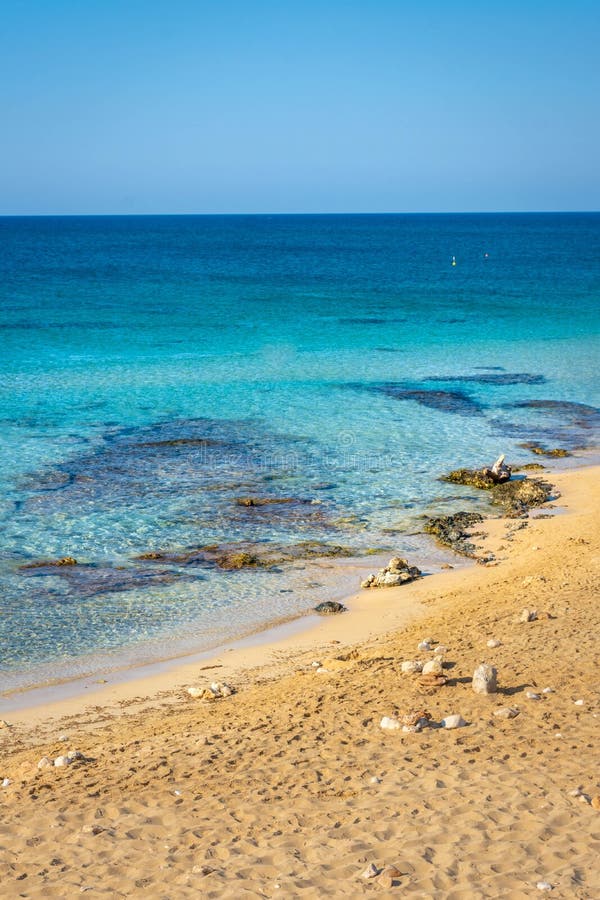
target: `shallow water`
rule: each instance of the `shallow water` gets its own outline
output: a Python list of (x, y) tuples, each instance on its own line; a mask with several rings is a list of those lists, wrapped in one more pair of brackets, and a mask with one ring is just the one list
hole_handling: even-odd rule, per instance
[[(550, 448), (588, 446), (597, 442), (599, 393), (597, 380), (600, 280), (600, 214), (545, 215), (194, 217), (0, 219), (1, 445), (0, 678), (6, 687), (101, 666), (106, 653), (148, 660), (183, 646), (198, 650), (277, 618), (301, 613), (319, 600), (357, 586), (358, 571), (302, 560), (268, 569), (224, 571), (213, 565), (183, 565), (135, 559), (151, 551), (178, 554), (210, 544), (296, 545), (307, 540), (339, 545), (360, 557), (369, 547), (395, 551), (430, 570), (446, 558), (418, 534), (422, 513), (455, 510), (474, 498), (471, 490), (440, 483), (436, 476), (454, 466), (489, 463), (502, 451), (514, 462), (539, 459), (518, 445), (531, 439)], [(23, 564), (73, 556), (79, 567), (22, 569)], [(295, 501), (252, 507), (235, 502), (246, 496)]]

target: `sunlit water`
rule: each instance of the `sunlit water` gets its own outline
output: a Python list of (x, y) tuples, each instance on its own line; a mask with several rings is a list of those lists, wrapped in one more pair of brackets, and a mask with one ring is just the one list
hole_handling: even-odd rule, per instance
[[(448, 557), (419, 533), (424, 513), (445, 512), (483, 501), (469, 490), (440, 483), (437, 476), (455, 466), (489, 463), (501, 452), (522, 463), (535, 458), (519, 445), (530, 439), (549, 447), (591, 446), (597, 441), (600, 215), (194, 217), (0, 219), (1, 434), (0, 681), (5, 688), (93, 670), (124, 660), (143, 660), (214, 645), (272, 620), (300, 614), (322, 599), (354, 590), (363, 570), (341, 559), (285, 563), (272, 570), (223, 571), (211, 566), (135, 559), (148, 551), (180, 555), (191, 548), (250, 541), (274, 547), (313, 541), (342, 546), (361, 559), (369, 548), (403, 553), (430, 572)], [(67, 556), (76, 557), (80, 566), (36, 571), (22, 565)], [(294, 503), (247, 508), (235, 501), (245, 497), (294, 498)]]

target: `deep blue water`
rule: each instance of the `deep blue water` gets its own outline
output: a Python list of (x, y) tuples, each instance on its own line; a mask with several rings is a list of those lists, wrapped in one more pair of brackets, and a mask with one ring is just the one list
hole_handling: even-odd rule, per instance
[[(0, 678), (5, 687), (101, 666), (103, 654), (126, 650), (131, 658), (154, 658), (178, 648), (205, 647), (277, 617), (297, 614), (336, 589), (353, 589), (359, 575), (336, 562), (283, 564), (278, 571), (223, 572), (210, 566), (135, 561), (140, 554), (246, 541), (285, 545), (311, 540), (342, 545), (362, 554), (369, 546), (405, 552), (432, 567), (442, 559), (418, 533), (422, 512), (458, 508), (469, 493), (435, 480), (449, 466), (490, 462), (503, 451), (515, 462), (534, 458), (518, 445), (529, 438), (550, 446), (589, 446), (597, 440), (600, 267), (600, 214), (0, 218), (1, 431)], [(87, 565), (68, 570), (21, 569), (22, 564), (69, 555)], [(245, 509), (234, 502), (240, 497), (294, 497), (295, 503)]]

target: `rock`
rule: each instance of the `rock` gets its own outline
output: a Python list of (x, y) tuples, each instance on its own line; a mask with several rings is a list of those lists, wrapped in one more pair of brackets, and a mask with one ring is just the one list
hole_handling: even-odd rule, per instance
[(316, 674), (327, 674), (331, 671), (330, 670), (323, 666), (321, 666), (316, 669)]
[(596, 794), (591, 800), (591, 805), (594, 809), (599, 810), (600, 810), (600, 796)]
[(493, 711), (495, 712), (492, 714), (497, 717), (505, 719), (509, 719), (514, 718), (519, 715), (519, 711), (517, 708), (507, 707), (501, 707)]
[(491, 639), (487, 641), (487, 647), (491, 649), (493, 649), (502, 646), (502, 642), (500, 640), (496, 639)]
[(422, 652), (427, 652), (431, 651), (431, 643), (429, 640), (425, 640), (421, 642), (418, 645), (417, 649)]
[(367, 880), (378, 876), (380, 871), (375, 865), (371, 863), (361, 874), (362, 878)]
[(347, 608), (340, 603), (335, 601), (325, 601), (318, 604), (313, 610), (320, 615), (329, 615), (338, 614), (348, 610)]
[(234, 693), (234, 689), (229, 685), (224, 683), (214, 682), (207, 688), (191, 687), (187, 688), (187, 693), (192, 697), (196, 699), (213, 700), (230, 696)]
[(321, 667), (322, 663), (319, 661), (313, 661), (311, 664), (312, 667), (317, 668)]
[(547, 687), (542, 690), (542, 692), (543, 694), (547, 694), (554, 693), (554, 691), (552, 688), (548, 687)]
[(525, 695), (527, 699), (532, 700), (540, 700), (541, 698), (539, 694), (535, 692), (531, 691), (526, 691)]
[(504, 463), (505, 456), (503, 453), (495, 462), (491, 468), (487, 468), (483, 470), (483, 474), (491, 478), (495, 484), (502, 484), (505, 482), (510, 480), (512, 472), (512, 468)]
[(541, 891), (550, 891), (554, 888), (553, 887), (549, 882), (543, 881), (541, 881), (536, 884), (537, 889)]
[(443, 675), (443, 670), (442, 661), (438, 658), (434, 658), (425, 663), (422, 670), (423, 675)]
[(524, 623), (534, 621), (537, 619), (537, 611), (533, 610), (529, 610), (528, 608), (524, 608), (521, 613), (519, 617), (519, 621)]
[(6, 778), (4, 778), (2, 782), (2, 787), (7, 787), (11, 784), (10, 779)]
[(475, 552), (475, 546), (471, 541), (467, 530), (483, 521), (483, 515), (476, 513), (462, 511), (452, 515), (430, 518), (424, 526), (425, 533), (434, 535), (440, 543), (451, 548), (455, 552), (471, 558)]
[(401, 727), (401, 723), (397, 718), (384, 716), (380, 722), (380, 727), (385, 730), (399, 730)]
[(80, 751), (76, 750), (72, 750), (67, 753), (67, 758), (68, 758), (70, 762), (72, 762), (79, 759), (84, 759), (83, 755)]
[(495, 693), (497, 689), (497, 670), (493, 667), (486, 664), (481, 664), (475, 671), (473, 675), (472, 684), (473, 691), (478, 694), (488, 694)]
[(405, 559), (398, 557), (393, 557), (386, 567), (382, 568), (377, 574), (371, 574), (361, 584), (361, 588), (390, 587), (411, 582), (417, 578), (421, 577), (422, 573), (417, 567), (409, 565)]
[(421, 673), (424, 665), (423, 662), (416, 660), (411, 660), (407, 661), (404, 661), (401, 666), (401, 672), (404, 674), (410, 674)]
[(40, 770), (53, 766), (55, 764), (47, 757), (43, 757), (38, 761), (37, 768)]
[(68, 756), (62, 755), (55, 758), (54, 763), (54, 767), (59, 767), (68, 766), (71, 762)]
[(579, 699), (575, 701), (574, 700), (574, 705), (581, 706), (585, 705), (584, 704), (584, 700), (583, 699)]
[(467, 723), (460, 714), (454, 714), (446, 717), (441, 721), (441, 727), (448, 729), (453, 729), (467, 726)]
[(418, 683), (425, 688), (438, 688), (443, 686), (447, 683), (447, 679), (444, 675), (426, 674), (422, 674), (419, 676)]
[(372, 776), (370, 779), (370, 783), (373, 784), (380, 784), (382, 780), (378, 777), (376, 776)]
[(377, 884), (386, 890), (392, 889), (395, 880), (401, 877), (401, 872), (394, 866), (386, 866), (379, 875), (377, 880)]
[(0, 721), (0, 728), (4, 729), (5, 728), (11, 728), (10, 723), (3, 719), (1, 720)]
[(443, 656), (448, 652), (448, 648), (443, 645), (439, 645), (435, 647), (433, 651), (436, 656)]

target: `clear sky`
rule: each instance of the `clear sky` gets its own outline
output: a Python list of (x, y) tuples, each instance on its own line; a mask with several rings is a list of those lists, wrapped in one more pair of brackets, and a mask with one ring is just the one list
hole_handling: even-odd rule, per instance
[(0, 14), (0, 214), (284, 212), (343, 212), (600, 209), (600, 5), (597, 0), (503, 0), (497, 3), (424, 0), (277, 0), (3, 0)]

